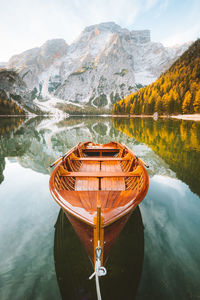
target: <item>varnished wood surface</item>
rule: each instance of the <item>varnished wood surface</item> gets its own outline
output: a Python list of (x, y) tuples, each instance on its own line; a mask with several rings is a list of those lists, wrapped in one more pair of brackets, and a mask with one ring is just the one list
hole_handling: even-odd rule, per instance
[(71, 191), (61, 190), (58, 196), (57, 201), (66, 212), (68, 211), (76, 216), (76, 217), (81, 218), (86, 222), (94, 226), (94, 218), (96, 215), (97, 203), (98, 197), (101, 202), (102, 212), (104, 219), (104, 227), (118, 219), (132, 208), (136, 207), (139, 204), (136, 197), (138, 192), (134, 191)]
[[(72, 215), (65, 212), (70, 222), (75, 230), (81, 241), (88, 255), (93, 266), (95, 265), (95, 257), (94, 250), (97, 245), (96, 229), (94, 229), (90, 226), (82, 222), (78, 219)], [(102, 264), (105, 265), (109, 255), (109, 253), (113, 245), (119, 234), (120, 233), (127, 222), (131, 214), (131, 211), (130, 213), (125, 215), (116, 222), (104, 228), (101, 232), (101, 245), (104, 252), (103, 257)]]
[(104, 171), (98, 172), (93, 171), (89, 172), (69, 172), (61, 175), (61, 176), (68, 177), (99, 177), (103, 178), (108, 177), (137, 177), (141, 175), (139, 173), (125, 172), (105, 172), (107, 171), (103, 172)]
[(100, 157), (78, 157), (75, 159), (72, 158), (72, 160), (87, 161), (100, 161), (98, 162), (102, 161), (102, 162), (106, 161), (110, 162), (111, 161), (126, 161), (131, 160), (127, 158), (111, 157), (102, 157), (98, 156)]
[[(94, 224), (93, 218), (95, 214), (96, 196), (96, 191), (99, 191), (103, 207), (102, 214), (105, 218), (105, 224), (109, 224), (113, 222), (115, 218), (118, 218), (132, 209), (142, 201), (147, 192), (149, 183), (147, 173), (142, 164), (136, 160), (134, 153), (127, 150), (123, 144), (123, 146), (116, 142), (112, 142), (106, 145), (105, 148), (119, 149), (119, 154), (120, 158), (128, 158), (128, 161), (109, 161), (106, 156), (106, 161), (70, 161), (70, 156), (83, 157), (83, 150), (89, 148), (92, 143), (88, 142), (89, 143), (80, 143), (70, 151), (67, 154), (64, 160), (60, 162), (54, 170), (50, 179), (50, 191), (55, 199), (63, 209), (76, 216), (89, 224)], [(95, 151), (99, 149), (105, 149), (102, 145), (95, 146)], [(136, 169), (140, 166), (140, 171), (137, 175)], [(61, 165), (64, 170), (63, 175), (60, 169)], [(108, 190), (109, 194), (102, 194)], [(90, 209), (94, 210), (91, 215)], [(113, 197), (115, 197), (115, 201), (113, 203)]]
[[(89, 142), (85, 143), (80, 143), (70, 151), (66, 155), (58, 164), (51, 175), (50, 182), (50, 191), (57, 202), (65, 212), (84, 245), (93, 264), (94, 262), (94, 241), (96, 226), (95, 221), (97, 209), (97, 203), (100, 203), (102, 215), (104, 221), (101, 227), (104, 233), (104, 240), (107, 244), (104, 248), (104, 261), (108, 256), (110, 249), (129, 217), (131, 213), (143, 199), (147, 192), (149, 184), (148, 175), (142, 163), (136, 158), (134, 153), (124, 145), (114, 142), (105, 145), (95, 144)], [(106, 150), (109, 155), (114, 155), (110, 157), (106, 156)], [(85, 153), (92, 156), (85, 157)]]
[(85, 151), (97, 151), (95, 150), (102, 151), (107, 150), (113, 152), (118, 151), (121, 149), (119, 148), (115, 148), (110, 146), (110, 147), (92, 146), (94, 147), (87, 147), (82, 150)]
[[(93, 162), (87, 161), (82, 164), (80, 168), (81, 173), (84, 173), (88, 176), (81, 176), (76, 178), (75, 189), (75, 190), (80, 191), (92, 191), (99, 190), (99, 179), (97, 178), (89, 178), (88, 175), (89, 173), (94, 172), (100, 172), (100, 163), (98, 162)], [(86, 177), (84, 178), (79, 178), (81, 177)]]
[[(120, 191), (125, 190), (125, 181), (123, 175), (121, 178), (120, 176), (118, 177), (116, 176), (109, 178), (109, 176), (103, 176), (103, 178), (101, 180), (101, 190), (110, 190), (114, 191), (118, 190)], [(116, 175), (120, 173), (123, 173), (119, 162), (113, 161), (107, 161), (101, 163), (101, 173), (103, 172), (107, 174), (109, 174), (113, 173)]]

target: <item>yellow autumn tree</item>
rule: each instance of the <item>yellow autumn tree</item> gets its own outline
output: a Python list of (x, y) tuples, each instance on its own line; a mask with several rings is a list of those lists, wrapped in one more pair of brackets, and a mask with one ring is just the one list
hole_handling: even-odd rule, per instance
[(194, 112), (196, 112), (200, 113), (200, 89), (199, 89), (196, 94), (195, 100), (193, 104), (194, 110)]
[(187, 91), (185, 95), (184, 100), (182, 105), (182, 109), (183, 113), (187, 113), (191, 112), (191, 104), (192, 96), (190, 92), (191, 91)]
[(200, 58), (199, 54), (200, 48), (200, 39), (198, 39), (172, 66), (153, 83), (126, 97), (122, 101), (118, 102), (119, 107), (117, 108), (118, 113), (125, 113), (129, 114), (131, 109), (133, 110), (132, 104), (134, 103), (134, 113), (139, 114), (143, 113), (147, 114), (151, 114), (157, 110), (160, 114), (170, 114), (199, 112), (199, 94), (197, 94), (200, 88)]

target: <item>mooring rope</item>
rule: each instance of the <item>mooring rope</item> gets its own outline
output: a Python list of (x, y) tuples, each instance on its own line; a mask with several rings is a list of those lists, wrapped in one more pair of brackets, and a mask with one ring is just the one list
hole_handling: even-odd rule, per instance
[(95, 266), (95, 270), (93, 274), (89, 277), (90, 281), (95, 275), (96, 288), (97, 294), (97, 299), (100, 300), (102, 299), (101, 296), (99, 280), (100, 275), (101, 276), (105, 276), (107, 273), (106, 268), (102, 266), (101, 267), (101, 262), (102, 248), (98, 245), (95, 250), (96, 260)]

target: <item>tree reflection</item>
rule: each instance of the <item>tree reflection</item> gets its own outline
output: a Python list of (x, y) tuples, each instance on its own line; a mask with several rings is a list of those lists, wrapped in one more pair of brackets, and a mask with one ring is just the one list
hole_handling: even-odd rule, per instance
[(147, 118), (142, 119), (138, 118), (131, 119), (129, 118), (113, 118), (113, 127), (124, 133), (130, 137), (146, 144), (151, 147), (154, 152), (158, 154), (161, 158), (165, 160), (173, 171), (176, 172), (178, 178), (182, 180), (189, 185), (191, 190), (199, 195), (200, 195), (200, 180), (199, 176), (200, 164), (200, 123), (191, 121), (164, 119), (160, 119), (157, 121)]

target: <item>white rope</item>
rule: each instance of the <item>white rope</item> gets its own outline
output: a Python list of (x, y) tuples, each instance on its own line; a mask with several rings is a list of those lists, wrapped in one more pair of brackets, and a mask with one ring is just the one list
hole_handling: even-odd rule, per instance
[(90, 281), (95, 275), (96, 288), (97, 294), (97, 299), (100, 300), (102, 299), (101, 296), (99, 280), (100, 275), (101, 276), (105, 276), (107, 273), (106, 268), (102, 266), (101, 265), (101, 257), (102, 251), (101, 247), (98, 246), (95, 250), (96, 257), (95, 270), (93, 274), (89, 277)]

